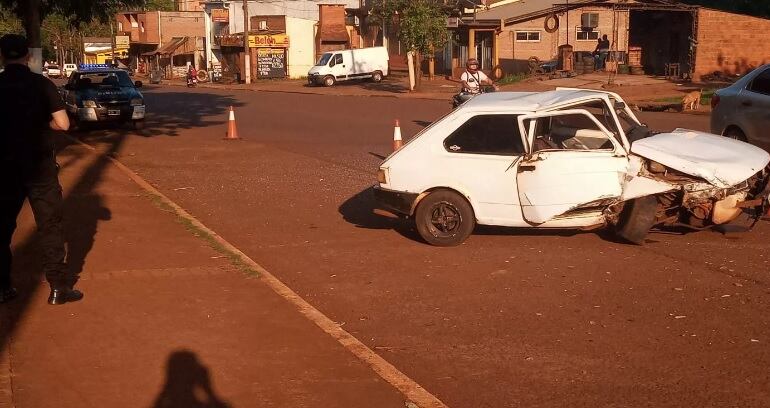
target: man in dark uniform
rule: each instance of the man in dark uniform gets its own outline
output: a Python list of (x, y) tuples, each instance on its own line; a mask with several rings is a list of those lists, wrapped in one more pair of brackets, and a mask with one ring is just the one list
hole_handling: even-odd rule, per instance
[(18, 292), (12, 287), (10, 278), (12, 256), (10, 246), (12, 236), (16, 228), (16, 220), (25, 199), (29, 200), (39, 232), (44, 272), (51, 287), (51, 292), (48, 300), (49, 304), (61, 304), (82, 299), (82, 293), (73, 289), (74, 277), (69, 273), (66, 263), (66, 250), (62, 222), (62, 191), (58, 179), (58, 166), (56, 162), (51, 130), (66, 131), (70, 126), (64, 104), (53, 83), (41, 75), (32, 73), (28, 67), (29, 51), (26, 38), (18, 35), (5, 35), (0, 40), (0, 53), (6, 70), (0, 74), (0, 148), (0, 304), (13, 299)]

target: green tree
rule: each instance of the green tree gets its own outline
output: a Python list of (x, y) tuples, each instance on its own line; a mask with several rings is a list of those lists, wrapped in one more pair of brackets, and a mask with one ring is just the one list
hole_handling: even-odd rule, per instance
[(446, 20), (449, 14), (449, 10), (445, 8), (444, 3), (436, 0), (376, 0), (372, 8), (372, 22), (394, 22), (398, 28), (398, 35), (401, 42), (415, 54), (415, 68), (416, 88), (419, 88), (421, 77), (421, 63), (424, 56), (432, 56), (436, 48), (443, 47), (447, 40)]
[(32, 68), (39, 71), (42, 65), (42, 22), (49, 15), (57, 13), (63, 16), (67, 16), (66, 20), (75, 27), (83, 23), (88, 23), (95, 20), (106, 21), (111, 18), (116, 11), (122, 9), (139, 7), (145, 5), (145, 0), (0, 0), (0, 7), (10, 10), (20, 19), (23, 27), (31, 46), (33, 55)]

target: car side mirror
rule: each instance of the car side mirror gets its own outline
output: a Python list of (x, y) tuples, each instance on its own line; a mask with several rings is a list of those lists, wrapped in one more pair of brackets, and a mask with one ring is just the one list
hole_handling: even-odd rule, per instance
[(134, 86), (137, 88), (141, 88), (142, 86), (142, 82), (140, 81), (135, 81)]

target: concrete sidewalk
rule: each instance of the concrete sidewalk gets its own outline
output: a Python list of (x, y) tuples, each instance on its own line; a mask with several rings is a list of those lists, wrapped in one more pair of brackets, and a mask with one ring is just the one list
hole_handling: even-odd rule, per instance
[(82, 270), (78, 287), (86, 293), (83, 302), (56, 307), (46, 305), (47, 285), (40, 283), (40, 275), (30, 276), (29, 270), (39, 271), (37, 248), (33, 241), (31, 213), (25, 208), (15, 242), (16, 262), (14, 276), (24, 295), (10, 304), (0, 305), (0, 407), (29, 408), (60, 407), (364, 407), (403, 407), (407, 398), (291, 305), (240, 263), (234, 262), (193, 227), (147, 193), (107, 159), (76, 143), (65, 148), (59, 157), (65, 194), (71, 267)]

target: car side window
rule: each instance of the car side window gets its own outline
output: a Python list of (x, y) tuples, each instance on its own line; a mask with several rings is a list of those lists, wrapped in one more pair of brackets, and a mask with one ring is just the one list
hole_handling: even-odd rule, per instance
[(613, 144), (605, 132), (588, 116), (584, 114), (574, 113), (563, 115), (557, 115), (538, 118), (528, 123), (528, 128), (534, 125), (533, 152), (548, 150), (613, 150)]
[(334, 59), (335, 65), (338, 64), (342, 64), (343, 62), (343, 58), (342, 54), (335, 54)]
[(514, 156), (524, 154), (524, 148), (518, 125), (518, 115), (503, 114), (495, 115), (480, 115), (472, 117), (447, 137), (444, 141), (444, 146), (447, 151), (454, 153), (465, 153)]
[(770, 95), (770, 67), (763, 72), (756, 76), (749, 86), (750, 91), (766, 95)]

